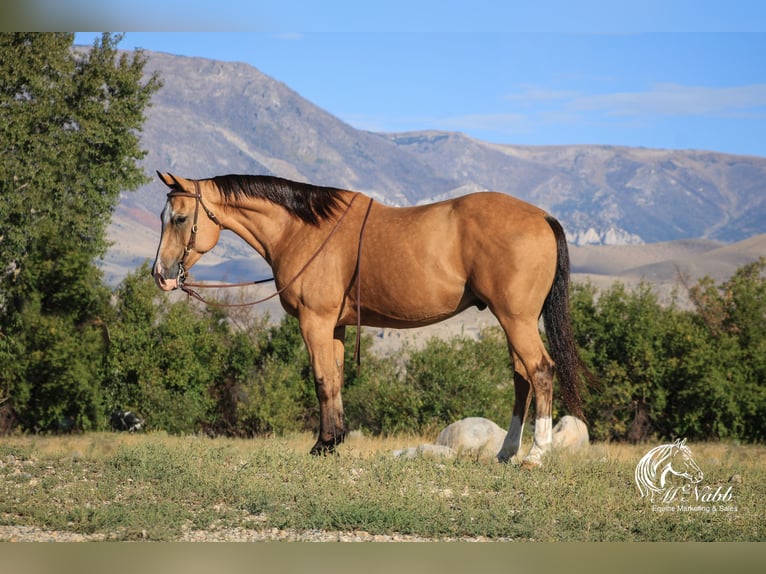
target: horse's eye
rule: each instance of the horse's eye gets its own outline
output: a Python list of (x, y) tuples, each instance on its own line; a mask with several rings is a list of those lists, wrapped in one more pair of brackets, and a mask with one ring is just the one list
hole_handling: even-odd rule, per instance
[(187, 221), (187, 216), (185, 215), (178, 215), (174, 217), (172, 221), (174, 225), (179, 226), (183, 224)]

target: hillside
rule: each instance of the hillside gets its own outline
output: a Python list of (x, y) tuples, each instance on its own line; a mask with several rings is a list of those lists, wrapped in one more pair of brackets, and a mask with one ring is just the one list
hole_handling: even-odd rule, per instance
[[(536, 147), (488, 144), (457, 133), (427, 131), (403, 134), (382, 134), (356, 130), (250, 65), (148, 52), (148, 71), (159, 71), (165, 86), (155, 95), (141, 140), (148, 153), (143, 163), (147, 174), (161, 169), (189, 177), (205, 177), (226, 173), (260, 173), (363, 191), (394, 206), (424, 203), (482, 189), (491, 189), (516, 195), (548, 210), (563, 222), (571, 242), (588, 250), (590, 245), (635, 245), (699, 240), (683, 258), (766, 232), (766, 158), (737, 156), (697, 151), (675, 151), (597, 146)], [(109, 282), (113, 284), (146, 259), (153, 259), (159, 234), (159, 217), (166, 189), (156, 180), (133, 193), (124, 193), (109, 232), (114, 245), (103, 265)], [(198, 278), (248, 278), (269, 274), (263, 262), (239, 239), (226, 233), (218, 247), (195, 268)], [(622, 259), (626, 253), (606, 250), (594, 256), (583, 250), (583, 269), (593, 271), (594, 262), (603, 267), (607, 258)], [(642, 251), (638, 246), (627, 255), (631, 266), (661, 264), (654, 256), (636, 255)]]

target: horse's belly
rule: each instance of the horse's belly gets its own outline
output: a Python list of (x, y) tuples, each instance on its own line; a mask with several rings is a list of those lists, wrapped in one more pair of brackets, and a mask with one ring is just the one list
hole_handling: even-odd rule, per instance
[[(457, 311), (436, 315), (418, 317), (414, 316), (406, 317), (393, 317), (379, 314), (374, 312), (364, 311), (362, 314), (362, 325), (381, 328), (388, 327), (401, 329), (421, 327), (431, 325), (447, 319), (459, 313), (462, 309)], [(349, 324), (356, 324), (353, 321)]]
[[(401, 293), (395, 294), (378, 291), (368, 293), (367, 299), (363, 291), (361, 296), (362, 318), (362, 324), (375, 327), (411, 328), (429, 325), (449, 318), (472, 306), (485, 307), (484, 303), (468, 290), (464, 290), (451, 293), (439, 293), (432, 291), (425, 293)], [(352, 313), (352, 325), (356, 320), (356, 302), (354, 302)]]

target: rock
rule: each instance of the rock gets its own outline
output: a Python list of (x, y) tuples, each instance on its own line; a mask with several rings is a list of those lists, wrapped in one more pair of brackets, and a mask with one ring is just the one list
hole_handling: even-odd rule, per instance
[(581, 449), (589, 445), (589, 435), (587, 427), (583, 421), (573, 416), (568, 415), (561, 418), (552, 430), (552, 448), (557, 450), (562, 449), (573, 451)]
[[(506, 435), (506, 431), (489, 419), (478, 417), (468, 417), (450, 424), (440, 432), (434, 444), (424, 444), (394, 451), (393, 456), (411, 459), (420, 456), (437, 459), (450, 459), (460, 455), (478, 456), (482, 458), (494, 458), (500, 450)], [(576, 451), (589, 445), (589, 434), (586, 425), (574, 416), (564, 416), (552, 430), (552, 448), (570, 451)]]
[(500, 449), (506, 434), (505, 430), (492, 421), (482, 417), (470, 417), (462, 419), (451, 424), (441, 431), (436, 440), (436, 444), (449, 447), (459, 453), (466, 454), (475, 454), (494, 457)]
[(447, 446), (430, 444), (423, 444), (416, 447), (409, 447), (405, 449), (397, 450), (393, 451), (393, 457), (398, 458), (412, 459), (420, 456), (435, 459), (453, 459), (457, 454), (455, 450)]
[(743, 480), (741, 475), (739, 474), (733, 474), (729, 480), (730, 483), (739, 484), (741, 484)]

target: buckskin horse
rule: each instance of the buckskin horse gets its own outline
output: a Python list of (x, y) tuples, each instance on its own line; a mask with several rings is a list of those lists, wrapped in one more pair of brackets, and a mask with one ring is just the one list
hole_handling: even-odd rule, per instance
[[(428, 205), (390, 208), (359, 192), (295, 182), (271, 176), (227, 175), (195, 180), (157, 172), (169, 191), (161, 216), (162, 232), (152, 272), (158, 286), (165, 292), (184, 287), (187, 272), (201, 256), (216, 245), (221, 229), (231, 230), (256, 250), (272, 268), (278, 296), (286, 312), (297, 318), (312, 365), (320, 411), (320, 427), (311, 454), (331, 453), (346, 435), (342, 399), (345, 329), (348, 325), (403, 328), (425, 326), (453, 316), (470, 307), (489, 308), (504, 330), (513, 364), (515, 400), (509, 429), (497, 459), (506, 463), (519, 451), (524, 423), (534, 393), (535, 407), (534, 441), (523, 462), (524, 467), (538, 466), (551, 445), (554, 366), (566, 407), (573, 415), (582, 416), (579, 383), (588, 373), (577, 352), (570, 321), (568, 291), (569, 257), (564, 231), (558, 221), (539, 208), (500, 192), (480, 192)], [(545, 348), (537, 325), (542, 314), (551, 354)]]

